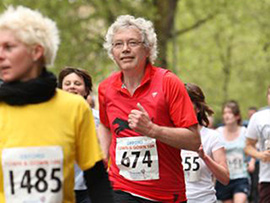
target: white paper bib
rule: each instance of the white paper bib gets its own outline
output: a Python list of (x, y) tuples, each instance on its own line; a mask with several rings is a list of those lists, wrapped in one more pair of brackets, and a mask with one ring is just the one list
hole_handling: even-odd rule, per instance
[(200, 162), (201, 160), (197, 152), (185, 150), (181, 150), (182, 163), (185, 176), (186, 181), (191, 182), (195, 182), (200, 181), (201, 169), (201, 164)]
[(238, 153), (228, 154), (227, 155), (227, 162), (231, 177), (232, 176), (239, 175), (239, 174), (243, 174), (245, 172), (243, 171), (244, 159), (243, 154), (240, 152), (236, 152)]
[(119, 169), (119, 174), (128, 179), (137, 181), (142, 180), (152, 180), (159, 179), (158, 153), (157, 152), (156, 140), (148, 137), (144, 137), (140, 136), (141, 137), (135, 137), (117, 138), (116, 153), (116, 164)]
[(54, 203), (63, 201), (63, 153), (61, 147), (56, 146), (37, 147), (17, 148), (7, 148), (2, 150), (2, 164), (4, 179), (4, 189), (6, 202), (19, 203)]

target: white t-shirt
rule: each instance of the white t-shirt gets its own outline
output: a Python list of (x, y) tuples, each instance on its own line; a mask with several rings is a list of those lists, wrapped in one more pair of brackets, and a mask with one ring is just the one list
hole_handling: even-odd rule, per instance
[(246, 158), (244, 150), (245, 146), (245, 139), (246, 129), (245, 127), (241, 127), (240, 135), (239, 135), (236, 139), (229, 141), (224, 138), (224, 126), (217, 128), (217, 130), (222, 136), (222, 140), (224, 143), (226, 154), (227, 163), (229, 170), (230, 174), (230, 178), (231, 180), (241, 178), (248, 178), (247, 166), (246, 162)]
[[(256, 112), (251, 118), (249, 123), (247, 132), (246, 137), (251, 139), (258, 140), (259, 148), (260, 151), (265, 151), (267, 146), (267, 142), (270, 142), (270, 108), (266, 108), (266, 109)], [(270, 162), (264, 162), (260, 161), (259, 182), (270, 182)]]
[[(185, 174), (186, 192), (188, 203), (211, 203), (216, 202), (216, 199), (214, 185), (212, 178), (212, 172), (208, 168), (204, 162), (199, 156), (197, 152), (190, 151), (186, 150), (181, 150), (181, 154), (183, 167)], [(203, 147), (205, 153), (213, 159), (213, 152), (225, 146), (223, 145), (221, 139), (221, 135), (217, 131), (203, 127), (200, 132), (201, 136), (201, 140)]]
[[(74, 190), (85, 190), (87, 189), (84, 178), (83, 172), (76, 163), (74, 167), (75, 173), (75, 181)], [(94, 109), (92, 109), (92, 113), (94, 118), (96, 129), (98, 128), (100, 120), (99, 119), (99, 111)]]

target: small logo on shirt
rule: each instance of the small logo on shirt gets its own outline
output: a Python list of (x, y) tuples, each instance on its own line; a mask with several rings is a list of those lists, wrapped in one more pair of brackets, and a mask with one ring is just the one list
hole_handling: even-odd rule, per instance
[(152, 95), (154, 99), (157, 95), (159, 93), (157, 92), (153, 92)]
[(119, 118), (116, 118), (113, 122), (113, 124), (118, 124), (118, 126), (115, 130), (115, 132), (117, 135), (122, 131), (126, 129), (132, 130), (131, 129), (129, 126), (127, 121)]

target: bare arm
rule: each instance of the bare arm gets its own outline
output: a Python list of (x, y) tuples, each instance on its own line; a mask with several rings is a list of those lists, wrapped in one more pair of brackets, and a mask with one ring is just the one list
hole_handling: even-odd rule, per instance
[(149, 117), (148, 114), (140, 104), (138, 103), (139, 110), (132, 110), (129, 116), (128, 120), (130, 128), (143, 135), (157, 139), (164, 143), (176, 148), (197, 151), (201, 143), (200, 137), (197, 124), (188, 128), (170, 127), (160, 126), (152, 122)]
[(266, 162), (270, 162), (270, 150), (263, 151), (261, 152), (256, 149), (256, 146), (257, 140), (249, 139), (251, 138), (246, 138), (246, 145), (245, 150), (246, 154), (247, 154), (253, 157), (254, 158), (260, 159), (261, 161)]
[(227, 166), (226, 159), (225, 149), (223, 148), (221, 148), (213, 152), (213, 160), (211, 157), (204, 153), (203, 148), (202, 146), (201, 146), (198, 151), (199, 155), (204, 161), (207, 166), (219, 182), (220, 181), (223, 185), (227, 185), (229, 182), (230, 177), (229, 176), (229, 171)]
[(249, 173), (253, 173), (255, 169), (256, 158), (255, 160), (255, 158), (251, 158), (249, 162), (248, 163), (248, 171)]
[(110, 130), (101, 123), (100, 122), (99, 129), (98, 137), (100, 144), (101, 148), (104, 155), (104, 159), (107, 160), (109, 159), (109, 150), (112, 138), (112, 134), (111, 134)]
[(152, 137), (157, 139), (173, 147), (181, 149), (191, 150), (196, 151), (200, 145), (201, 143), (200, 137), (198, 132), (197, 125), (192, 126), (188, 128), (179, 128), (169, 127), (159, 126), (155, 124), (152, 123), (153, 125), (152, 129), (148, 137)]

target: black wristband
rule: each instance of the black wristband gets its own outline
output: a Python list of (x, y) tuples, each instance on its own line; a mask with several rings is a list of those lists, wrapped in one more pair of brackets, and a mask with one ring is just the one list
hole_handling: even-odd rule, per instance
[(84, 172), (84, 176), (88, 190), (89, 195), (92, 203), (112, 203), (114, 202), (113, 197), (113, 193), (112, 188), (110, 182), (108, 178), (108, 175), (106, 171), (104, 166), (103, 161), (100, 161), (95, 164), (95, 166), (85, 171)]

